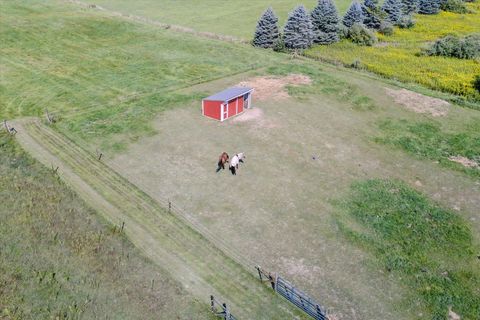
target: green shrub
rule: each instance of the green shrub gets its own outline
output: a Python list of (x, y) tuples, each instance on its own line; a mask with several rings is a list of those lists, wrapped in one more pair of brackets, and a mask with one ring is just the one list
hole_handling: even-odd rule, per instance
[(371, 30), (367, 28), (362, 24), (355, 23), (348, 31), (348, 39), (349, 39), (353, 42), (359, 45), (372, 46), (377, 40), (377, 39), (375, 35)]
[(480, 75), (477, 75), (473, 83), (474, 88), (480, 93)]
[(438, 39), (431, 47), (426, 50), (427, 55), (437, 56), (441, 56), (454, 57), (462, 59), (473, 59), (480, 56), (480, 34), (473, 34), (462, 38), (453, 35), (449, 35), (445, 37)]
[(397, 23), (397, 25), (401, 28), (405, 29), (412, 28), (415, 24), (416, 23), (412, 16), (413, 15), (403, 15)]
[(347, 39), (348, 37), (349, 28), (342, 24), (341, 25), (340, 23), (338, 32), (340, 40), (341, 39)]
[(457, 13), (463, 14), (468, 13), (468, 10), (463, 0), (443, 0), (440, 6), (441, 10)]
[(380, 25), (379, 32), (384, 35), (389, 36), (393, 35), (394, 31), (393, 26), (390, 22), (386, 21), (382, 21)]

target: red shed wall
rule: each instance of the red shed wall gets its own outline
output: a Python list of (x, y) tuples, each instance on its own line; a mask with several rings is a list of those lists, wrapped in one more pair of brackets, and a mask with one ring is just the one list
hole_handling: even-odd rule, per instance
[(244, 99), (243, 101), (243, 96), (242, 96), (238, 98), (238, 113), (244, 112), (243, 111), (243, 105)]
[(214, 101), (204, 100), (203, 103), (203, 114), (206, 116), (216, 119), (220, 120), (221, 118), (221, 106), (222, 102), (218, 101)]
[(237, 114), (236, 109), (236, 105), (237, 99), (233, 99), (228, 102), (228, 118), (229, 118)]

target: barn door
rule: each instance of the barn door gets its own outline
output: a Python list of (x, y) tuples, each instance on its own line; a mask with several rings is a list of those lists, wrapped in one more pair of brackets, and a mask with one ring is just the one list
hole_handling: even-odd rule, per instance
[(226, 104), (222, 104), (222, 117), (221, 119), (222, 121), (228, 118), (228, 103)]
[(250, 102), (249, 104), (250, 100), (250, 93), (248, 93), (243, 96), (244, 104), (243, 102), (243, 107), (246, 109), (250, 108)]

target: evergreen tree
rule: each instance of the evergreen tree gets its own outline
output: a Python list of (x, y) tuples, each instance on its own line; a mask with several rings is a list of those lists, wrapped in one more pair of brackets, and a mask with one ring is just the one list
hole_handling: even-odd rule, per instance
[(384, 11), (387, 16), (387, 19), (393, 24), (399, 23), (398, 22), (402, 16), (402, 10), (401, 12), (402, 6), (400, 0), (385, 0), (385, 1), (382, 7), (382, 11)]
[(363, 24), (367, 27), (371, 29), (377, 29), (380, 27), (381, 21), (379, 14), (378, 1), (376, 0), (365, 0), (362, 9), (364, 17)]
[(402, 11), (404, 15), (411, 15), (416, 12), (418, 11), (419, 4), (419, 0), (402, 0)]
[(419, 8), (418, 12), (422, 14), (437, 14), (439, 11), (440, 5), (440, 1), (438, 0), (419, 0)]
[(313, 25), (310, 16), (304, 6), (300, 5), (293, 10), (289, 15), (287, 22), (284, 29), (284, 39), (285, 47), (289, 49), (305, 49), (311, 46), (314, 36), (313, 29)]
[(314, 34), (314, 42), (321, 44), (328, 44), (333, 43), (339, 41), (338, 31), (339, 29), (339, 19), (338, 12), (335, 5), (332, 0), (319, 0), (317, 5), (314, 9), (311, 14), (312, 21)]
[(343, 18), (343, 23), (346, 27), (350, 28), (354, 23), (363, 23), (364, 17), (362, 7), (357, 1), (353, 1), (351, 5), (346, 13)]
[(278, 19), (274, 12), (273, 12), (272, 8), (268, 8), (262, 15), (259, 21), (258, 21), (253, 41), (253, 45), (257, 47), (268, 48), (273, 48), (277, 44), (279, 37), (278, 23)]

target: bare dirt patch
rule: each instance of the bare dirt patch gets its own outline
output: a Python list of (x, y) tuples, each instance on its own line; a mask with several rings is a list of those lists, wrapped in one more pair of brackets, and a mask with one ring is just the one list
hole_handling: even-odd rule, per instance
[(240, 123), (249, 122), (255, 125), (255, 127), (266, 128), (266, 129), (273, 128), (277, 127), (278, 125), (271, 120), (266, 118), (264, 113), (262, 109), (258, 108), (252, 108), (250, 109), (246, 109), (242, 114), (238, 116), (233, 119), (232, 120), (233, 123)]
[(435, 117), (444, 116), (448, 113), (448, 107), (451, 105), (446, 101), (436, 98), (429, 97), (409, 90), (404, 89), (396, 90), (385, 88), (387, 94), (393, 98), (395, 102), (402, 105), (409, 110), (416, 112), (416, 113), (429, 114)]
[(271, 98), (275, 100), (282, 100), (286, 99), (290, 97), (287, 92), (285, 87), (288, 85), (292, 85), (296, 86), (301, 85), (308, 85), (312, 83), (312, 80), (307, 76), (299, 74), (291, 74), (284, 77), (257, 77), (247, 81), (240, 82), (238, 85), (241, 86), (254, 88), (255, 92), (255, 99), (261, 101), (266, 100)]
[(471, 168), (478, 168), (479, 166), (479, 164), (475, 161), (462, 156), (450, 156), (448, 159), (451, 161), (458, 163), (466, 167)]

